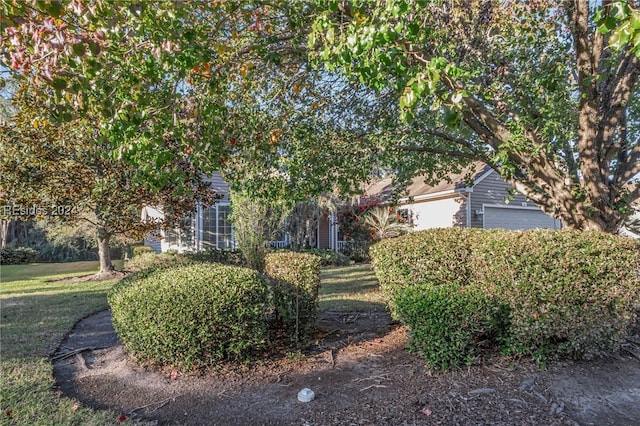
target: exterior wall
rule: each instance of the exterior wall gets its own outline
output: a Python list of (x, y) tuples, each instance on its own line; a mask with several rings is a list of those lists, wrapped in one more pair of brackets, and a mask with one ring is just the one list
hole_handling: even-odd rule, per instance
[(214, 172), (211, 177), (203, 180), (206, 182), (210, 182), (212, 188), (219, 194), (223, 194), (223, 198), (218, 201), (223, 202), (230, 202), (229, 187), (228, 183), (226, 182), (218, 172)]
[(453, 194), (450, 197), (420, 202), (398, 206), (401, 209), (406, 208), (410, 210), (412, 223), (414, 225), (413, 229), (417, 231), (432, 228), (446, 228), (456, 226), (465, 226), (465, 200), (457, 194)]
[(156, 253), (161, 253), (162, 251), (161, 240), (159, 239), (155, 236), (151, 234), (148, 234), (144, 239), (144, 245), (147, 246), (151, 247), (152, 251)]
[(513, 188), (495, 172), (492, 172), (473, 187), (473, 191), (470, 195), (471, 199), (471, 227), (478, 228), (483, 228), (483, 216), (476, 212), (483, 212), (483, 204), (518, 207), (538, 207), (531, 201), (527, 201), (526, 197), (519, 193), (507, 203), (505, 201), (509, 195), (508, 189)]

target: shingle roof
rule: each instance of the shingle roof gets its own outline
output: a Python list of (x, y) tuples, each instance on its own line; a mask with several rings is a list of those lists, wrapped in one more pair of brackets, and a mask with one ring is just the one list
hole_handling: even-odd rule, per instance
[(400, 187), (393, 188), (393, 179), (390, 177), (378, 180), (371, 183), (364, 188), (363, 195), (364, 198), (374, 198), (381, 202), (388, 200), (395, 194), (399, 194), (402, 198), (406, 197), (410, 198), (439, 193), (447, 191), (454, 191), (469, 187), (467, 178), (474, 183), (483, 175), (489, 171), (490, 167), (484, 163), (480, 162), (474, 162), (459, 173), (454, 173), (450, 174), (440, 182), (434, 185), (425, 183), (425, 176), (416, 176), (404, 191)]

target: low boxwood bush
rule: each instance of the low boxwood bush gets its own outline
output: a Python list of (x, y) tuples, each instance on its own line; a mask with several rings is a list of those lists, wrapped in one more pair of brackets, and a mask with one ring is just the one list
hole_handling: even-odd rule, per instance
[(132, 250), (133, 254), (133, 257), (136, 257), (142, 255), (142, 254), (153, 253), (153, 251), (152, 247), (143, 245), (138, 245), (140, 246), (134, 246)]
[(317, 256), (305, 253), (287, 252), (280, 251), (267, 254), (265, 258), (265, 272), (272, 281), (272, 286), (274, 309), (277, 321), (283, 326), (286, 333), (295, 344), (304, 344), (316, 322), (318, 310), (318, 300), (320, 281), (320, 267), (321, 259)]
[(539, 230), (523, 232), (452, 228), (422, 231), (376, 244), (371, 251), (374, 258), (373, 264), (382, 289), (388, 298), (392, 312), (396, 317), (395, 296), (404, 289), (426, 282), (437, 283), (459, 282), (476, 286), (491, 297), (495, 297), (509, 306), (512, 315), (507, 348), (514, 354), (531, 355), (542, 361), (551, 357), (590, 358), (596, 355), (617, 350), (635, 319), (640, 302), (640, 242), (611, 234), (591, 232)]
[(207, 248), (206, 249), (195, 252), (184, 253), (185, 256), (196, 261), (221, 263), (238, 266), (247, 266), (241, 251), (236, 249), (229, 249)]
[(250, 269), (220, 264), (197, 263), (166, 268), (143, 270), (122, 280), (110, 291), (108, 298), (112, 311), (113, 324), (127, 351), (139, 360), (162, 366), (176, 366), (187, 370), (210, 365), (224, 359), (244, 359), (265, 346), (268, 336), (267, 312), (269, 305), (269, 285), (266, 279)]
[(35, 262), (38, 257), (38, 252), (34, 249), (27, 247), (22, 247), (14, 248), (10, 247), (0, 248), (0, 264), (6, 265), (17, 264), (22, 264)]
[(402, 321), (410, 327), (409, 349), (419, 353), (424, 357), (428, 368), (439, 370), (445, 370), (461, 364), (471, 364), (479, 354), (480, 348), (495, 347), (506, 331), (508, 322), (508, 307), (476, 288), (455, 283), (435, 286), (430, 284), (424, 284), (407, 288), (398, 293), (396, 299), (397, 312)]

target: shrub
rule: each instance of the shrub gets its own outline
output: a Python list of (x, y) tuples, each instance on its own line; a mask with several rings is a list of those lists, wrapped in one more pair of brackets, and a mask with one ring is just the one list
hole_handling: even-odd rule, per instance
[(247, 266), (241, 251), (236, 249), (229, 249), (207, 248), (201, 251), (184, 253), (185, 256), (195, 261), (220, 263), (238, 266)]
[(479, 246), (473, 263), (478, 282), (487, 293), (497, 295), (512, 307), (512, 319), (510, 347), (514, 353), (532, 355), (544, 362), (546, 358), (564, 357), (588, 359), (599, 354), (618, 350), (635, 318), (640, 302), (640, 243), (631, 239), (603, 233), (566, 231), (537, 230), (523, 233), (507, 232), (494, 235)]
[(371, 241), (367, 240), (348, 240), (346, 245), (343, 250), (343, 254), (347, 256), (351, 261), (358, 263), (365, 262), (369, 262), (371, 259), (369, 251), (371, 245)]
[(471, 251), (474, 243), (486, 235), (485, 231), (479, 229), (457, 228), (448, 228), (416, 232), (392, 239), (383, 240), (370, 247), (372, 262), (380, 287), (388, 302), (392, 315), (397, 318), (394, 302), (398, 292), (413, 285), (429, 282), (436, 283), (469, 282), (472, 277)]
[(382, 290), (389, 300), (392, 311), (396, 317), (395, 296), (404, 289), (422, 283), (449, 283), (457, 281), (465, 285), (472, 284), (483, 290), (488, 296), (497, 298), (508, 305), (511, 311), (511, 323), (508, 347), (513, 354), (532, 355), (542, 361), (549, 357), (589, 358), (605, 351), (614, 351), (618, 349), (636, 315), (640, 302), (640, 242), (610, 234), (588, 232), (539, 230), (523, 232), (492, 231), (452, 228), (423, 231), (379, 243), (372, 247), (373, 263)]
[(134, 246), (133, 249), (133, 257), (136, 257), (145, 254), (149, 253), (153, 253), (153, 251), (152, 247), (143, 245), (141, 246)]
[(508, 309), (476, 288), (455, 283), (435, 286), (430, 284), (419, 285), (407, 288), (397, 294), (396, 305), (398, 314), (404, 323), (410, 327), (409, 349), (420, 353), (425, 359), (428, 368), (443, 370), (462, 364), (470, 364), (478, 355), (482, 343), (496, 343), (507, 330)]
[(291, 252), (276, 252), (267, 254), (265, 258), (265, 272), (272, 280), (273, 299), (276, 319), (284, 327), (285, 331), (292, 341), (298, 344), (304, 343), (310, 332), (314, 328), (318, 310), (318, 297), (320, 282), (320, 258), (311, 254)]
[(349, 257), (341, 253), (335, 251), (331, 249), (309, 249), (304, 252), (310, 254), (317, 256), (321, 259), (321, 266), (347, 266), (351, 263)]
[(35, 262), (38, 257), (38, 251), (28, 247), (20, 247), (16, 248), (6, 247), (0, 249), (0, 264), (5, 265), (30, 263)]
[(126, 269), (134, 271), (137, 271), (149, 268), (153, 268), (190, 263), (194, 263), (197, 261), (186, 255), (180, 254), (176, 252), (169, 252), (157, 254), (153, 252), (144, 252), (137, 255), (127, 261), (125, 265)]
[(163, 366), (176, 366), (189, 370), (202, 366), (211, 365), (222, 359), (245, 359), (257, 350), (264, 346), (268, 336), (266, 314), (268, 306), (269, 291), (268, 282), (253, 270), (233, 266), (199, 263), (155, 270), (144, 270), (124, 279), (112, 289), (108, 296), (112, 312), (113, 324), (127, 351), (139, 360)]

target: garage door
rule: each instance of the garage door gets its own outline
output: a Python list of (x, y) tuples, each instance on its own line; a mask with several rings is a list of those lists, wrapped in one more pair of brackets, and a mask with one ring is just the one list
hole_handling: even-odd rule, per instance
[(483, 226), (485, 229), (500, 228), (511, 230), (524, 230), (542, 228), (559, 229), (560, 225), (559, 221), (547, 215), (539, 209), (535, 207), (488, 206), (484, 204)]

